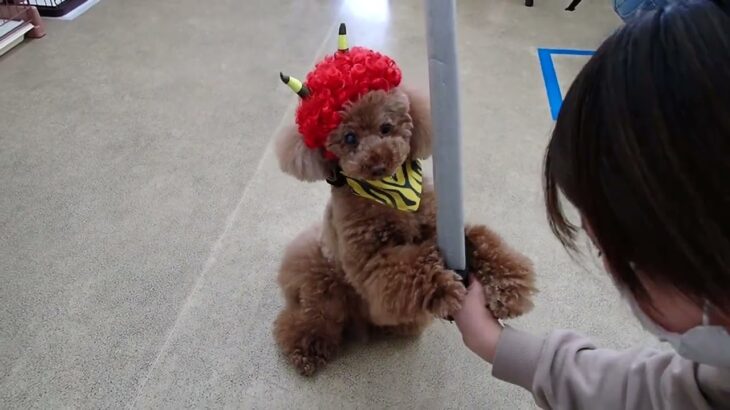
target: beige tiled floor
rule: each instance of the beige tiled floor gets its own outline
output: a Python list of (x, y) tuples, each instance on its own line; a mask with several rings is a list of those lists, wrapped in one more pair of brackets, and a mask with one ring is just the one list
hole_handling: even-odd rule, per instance
[[(343, 355), (315, 379), (301, 379), (279, 356), (270, 336), (271, 323), (281, 303), (274, 279), (281, 249), (299, 231), (319, 219), (326, 197), (326, 186), (301, 184), (279, 173), (270, 149), (270, 137), (281, 124), (290, 123), (295, 100), (277, 79), (279, 69), (301, 77), (322, 54), (334, 50), (336, 22), (348, 21), (351, 43), (381, 49), (398, 60), (410, 84), (423, 87), (428, 82), (421, 1), (353, 0), (332, 1), (195, 1), (104, 0), (74, 22), (49, 21), (47, 38), (29, 42), (0, 59), (0, 280), (0, 407), (165, 408), (198, 407), (276, 408), (533, 408), (530, 394), (492, 379), (488, 367), (463, 349), (454, 326), (438, 322), (421, 339), (348, 346)], [(470, 219), (490, 224), (536, 261), (541, 292), (534, 312), (513, 324), (537, 332), (567, 326), (590, 333), (607, 346), (620, 347), (645, 339), (605, 279), (588, 262), (584, 268), (571, 261), (550, 235), (543, 216), (539, 177), (542, 152), (552, 125), (536, 52), (536, 47), (593, 48), (618, 24), (608, 1), (583, 2), (575, 13), (564, 12), (565, 1), (537, 0), (535, 8), (523, 8), (521, 0), (459, 0), (459, 19), (467, 188), (465, 204)], [(579, 68), (578, 60), (558, 59), (555, 67), (564, 86)]]

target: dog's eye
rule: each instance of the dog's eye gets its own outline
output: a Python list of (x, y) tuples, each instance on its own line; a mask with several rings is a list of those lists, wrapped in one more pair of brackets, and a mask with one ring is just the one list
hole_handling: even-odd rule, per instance
[(380, 126), (380, 133), (384, 135), (386, 135), (390, 133), (393, 129), (393, 125), (389, 123), (385, 123)]
[(349, 132), (344, 135), (344, 142), (349, 145), (355, 145), (358, 143), (358, 139), (356, 134), (352, 132)]

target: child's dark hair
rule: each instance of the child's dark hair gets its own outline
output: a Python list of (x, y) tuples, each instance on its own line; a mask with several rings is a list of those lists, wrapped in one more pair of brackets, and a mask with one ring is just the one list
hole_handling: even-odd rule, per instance
[(570, 88), (562, 107), (545, 156), (544, 188), (550, 227), (564, 245), (574, 250), (578, 227), (566, 218), (560, 202), (560, 191), (576, 206), (592, 231), (611, 268), (613, 277), (620, 285), (628, 287), (637, 298), (652, 303), (630, 263), (634, 263), (646, 278), (658, 284), (671, 286), (699, 304), (705, 299), (723, 312), (730, 313), (730, 14), (725, 1), (679, 1), (636, 19), (609, 37), (582, 70)]

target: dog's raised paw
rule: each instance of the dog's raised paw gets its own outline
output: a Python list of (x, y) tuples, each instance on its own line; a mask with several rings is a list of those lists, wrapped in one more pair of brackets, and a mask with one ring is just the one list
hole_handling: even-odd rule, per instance
[(533, 285), (533, 272), (530, 270), (522, 272), (516, 272), (514, 276), (509, 278), (499, 278), (502, 280), (493, 280), (486, 285), (484, 289), (487, 301), (487, 307), (496, 318), (503, 319), (513, 318), (524, 314), (530, 311), (533, 306), (532, 298), (536, 291)]
[(453, 315), (461, 309), (462, 303), (466, 294), (466, 289), (459, 279), (458, 275), (453, 273), (450, 278), (446, 279), (443, 283), (439, 284), (434, 291), (429, 302), (428, 307), (429, 311), (435, 316), (439, 318), (446, 318)]

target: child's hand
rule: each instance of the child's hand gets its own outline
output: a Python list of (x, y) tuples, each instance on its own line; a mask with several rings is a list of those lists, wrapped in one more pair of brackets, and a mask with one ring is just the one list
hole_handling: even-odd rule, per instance
[(465, 345), (471, 350), (485, 360), (491, 363), (494, 358), (497, 343), (502, 331), (502, 326), (493, 316), (486, 307), (486, 301), (483, 286), (471, 275), (467, 295), (463, 303), (461, 310), (454, 315), (454, 319), (462, 335)]

